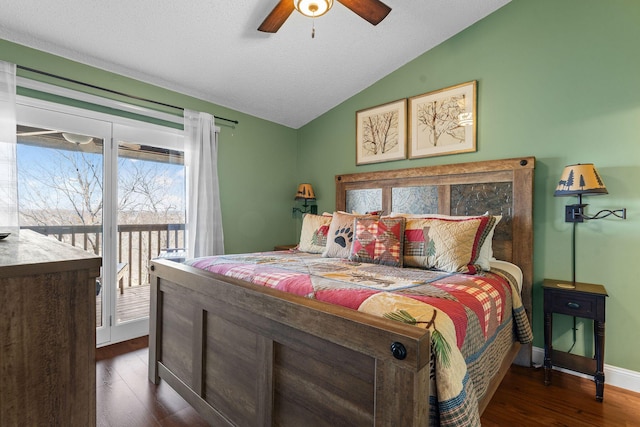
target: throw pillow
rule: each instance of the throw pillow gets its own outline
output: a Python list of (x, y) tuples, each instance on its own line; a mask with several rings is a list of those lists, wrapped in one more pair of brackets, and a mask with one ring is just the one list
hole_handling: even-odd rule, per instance
[[(476, 262), (484, 271), (490, 271), (490, 262), (493, 257), (493, 248), (492, 246), (495, 229), (497, 225), (502, 219), (502, 215), (494, 215), (495, 220), (489, 230), (486, 238), (481, 246), (478, 258)], [(470, 219), (479, 217), (481, 215), (473, 216), (454, 216), (442, 214), (411, 214), (392, 212), (390, 217), (404, 217), (409, 221), (413, 220), (430, 219), (434, 218), (439, 219), (448, 219), (455, 220)], [(416, 256), (420, 256), (421, 252), (418, 244), (418, 249), (412, 249)], [(409, 224), (406, 229), (414, 226), (414, 224)], [(423, 264), (423, 261), (415, 260), (419, 264)], [(490, 215), (487, 211), (483, 216)], [(407, 246), (405, 242), (405, 251)]]
[(329, 226), (332, 220), (331, 214), (327, 215), (322, 215), (304, 214), (298, 249), (298, 250), (311, 253), (322, 253), (326, 247), (327, 237)]
[(403, 247), (405, 218), (361, 218), (355, 220), (355, 234), (349, 259), (353, 261), (386, 265), (398, 267), (402, 267), (403, 263)]
[(493, 216), (482, 216), (466, 219), (420, 218), (407, 219), (405, 229), (404, 265), (425, 268), (433, 268), (450, 272), (469, 272), (474, 273), (481, 269), (477, 261), (480, 254), (480, 250), (496, 220)]
[(351, 253), (351, 249), (354, 233), (354, 220), (358, 218), (371, 217), (369, 216), (355, 215), (342, 212), (334, 212), (332, 220), (328, 231), (326, 247), (322, 254), (323, 257), (336, 258), (343, 258), (348, 259)]

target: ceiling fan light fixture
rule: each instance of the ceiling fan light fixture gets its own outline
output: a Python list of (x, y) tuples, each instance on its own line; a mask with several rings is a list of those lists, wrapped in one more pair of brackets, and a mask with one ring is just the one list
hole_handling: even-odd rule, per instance
[(308, 17), (315, 18), (323, 15), (330, 10), (333, 4), (333, 0), (293, 0), (294, 6), (297, 11), (304, 15)]
[(84, 145), (89, 143), (93, 141), (93, 137), (84, 135), (63, 132), (62, 135), (65, 140), (71, 143), (78, 145)]

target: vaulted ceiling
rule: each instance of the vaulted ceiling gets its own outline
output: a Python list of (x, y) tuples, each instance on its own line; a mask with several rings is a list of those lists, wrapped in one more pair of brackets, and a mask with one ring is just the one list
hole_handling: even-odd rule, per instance
[[(299, 128), (413, 59), (508, 3), (511, 0), (382, 0), (393, 9), (380, 24), (374, 26), (362, 19), (337, 1), (326, 15), (313, 20), (294, 11), (276, 34), (257, 32), (258, 27), (279, 0), (113, 0), (109, 1), (83, 0), (0, 0), (0, 38), (41, 50), (192, 96), (245, 113), (294, 128)], [(315, 38), (310, 36), (315, 25)]]

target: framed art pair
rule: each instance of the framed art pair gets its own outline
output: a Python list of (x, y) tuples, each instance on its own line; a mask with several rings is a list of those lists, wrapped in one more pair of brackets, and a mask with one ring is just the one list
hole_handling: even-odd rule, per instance
[(404, 159), (411, 159), (476, 151), (476, 94), (477, 80), (457, 85), (362, 110), (356, 112), (356, 165)]

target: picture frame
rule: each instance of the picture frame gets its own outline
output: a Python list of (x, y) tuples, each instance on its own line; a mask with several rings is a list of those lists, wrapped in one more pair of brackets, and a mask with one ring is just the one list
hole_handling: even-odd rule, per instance
[(403, 99), (362, 110), (356, 112), (356, 165), (360, 165), (381, 162), (406, 159), (407, 123), (407, 99)]
[(409, 115), (409, 158), (411, 159), (476, 151), (477, 113), (476, 104), (477, 82), (476, 80), (411, 97), (408, 101)]

